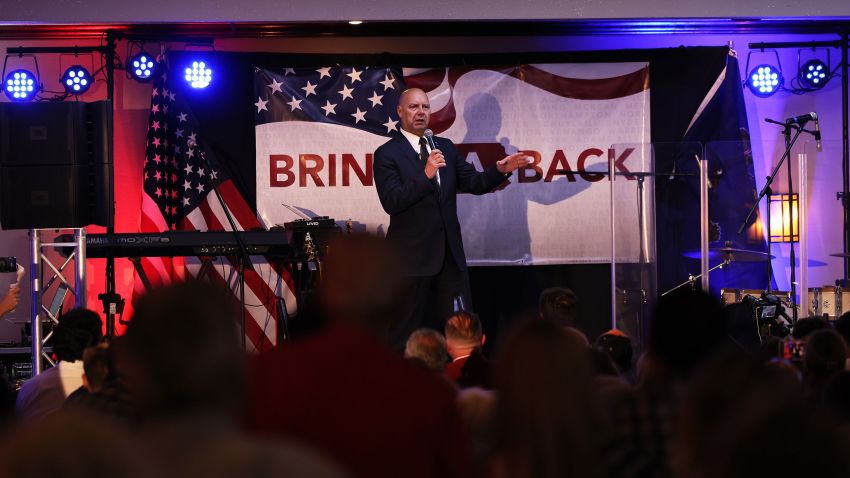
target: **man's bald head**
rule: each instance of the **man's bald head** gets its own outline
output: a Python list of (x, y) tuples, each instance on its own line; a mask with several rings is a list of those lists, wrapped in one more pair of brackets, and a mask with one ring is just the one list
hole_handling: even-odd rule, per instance
[(411, 88), (402, 92), (397, 109), (402, 129), (411, 133), (422, 136), (429, 123), (430, 115), (430, 104), (426, 93), (422, 90), (418, 88)]

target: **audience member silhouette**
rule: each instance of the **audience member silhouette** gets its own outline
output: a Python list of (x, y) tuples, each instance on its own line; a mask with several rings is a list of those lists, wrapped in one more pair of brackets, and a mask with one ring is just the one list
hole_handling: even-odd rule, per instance
[(617, 367), (619, 374), (625, 377), (629, 377), (632, 369), (633, 351), (631, 340), (626, 334), (619, 330), (613, 329), (597, 337), (594, 343), (594, 347), (606, 353)]
[(99, 414), (121, 421), (130, 428), (137, 426), (140, 419), (136, 404), (125, 388), (122, 370), (122, 357), (127, 356), (123, 351), (124, 341), (122, 337), (115, 337), (107, 344), (101, 344), (87, 349), (83, 358), (86, 384), (68, 397), (65, 402), (64, 407), (74, 410)]
[(820, 329), (810, 334), (807, 338), (805, 346), (805, 353), (803, 359), (803, 391), (806, 397), (814, 404), (822, 404), (824, 389), (828, 381), (835, 375), (844, 370), (847, 356), (845, 345), (840, 335), (832, 329)]
[(526, 320), (509, 336), (497, 358), (496, 379), (498, 397), (496, 419), (497, 433), (494, 451), (493, 477), (535, 477), (594, 476), (600, 465), (601, 426), (591, 386), (592, 373), (588, 362), (587, 347), (575, 341), (565, 328), (553, 322), (540, 320)]
[(791, 335), (795, 339), (800, 340), (806, 338), (814, 332), (821, 329), (830, 328), (830, 324), (826, 320), (815, 317), (810, 317), (808, 318), (801, 318), (793, 326)]
[(651, 322), (648, 350), (640, 362), (637, 386), (634, 393), (625, 395), (619, 403), (614, 403), (609, 415), (614, 426), (613, 445), (608, 454), (614, 475), (626, 477), (632, 476), (661, 477), (670, 476), (669, 450), (672, 433), (676, 426), (680, 402), (688, 380), (702, 362), (720, 349), (726, 341), (724, 315), (719, 301), (700, 291), (681, 289), (660, 299)]
[(740, 446), (739, 437), (770, 419), (780, 419), (781, 414), (799, 407), (802, 403), (800, 388), (794, 376), (779, 368), (765, 366), (745, 353), (730, 346), (716, 356), (709, 359), (693, 378), (692, 384), (682, 401), (682, 410), (675, 428), (671, 459), (674, 476), (691, 477), (722, 477), (729, 468), (734, 447)]
[(385, 241), (365, 235), (353, 234), (337, 239), (328, 249), (318, 293), (330, 324), (324, 331), (259, 357), (252, 367), (245, 424), (252, 433), (295, 438), (326, 453), (357, 477), (467, 477), (473, 472), (467, 439), (455, 402), (456, 392), (448, 381), (404, 359), (389, 346), (386, 334), (401, 311), (399, 261)]
[(101, 318), (91, 310), (78, 308), (67, 312), (60, 319), (53, 331), (53, 336), (47, 345), (52, 345), (58, 363), (40, 374), (25, 382), (18, 394), (16, 405), (18, 418), (23, 421), (28, 421), (46, 416), (59, 410), (68, 396), (82, 385), (83, 368), (82, 355), (86, 348), (100, 343), (103, 337)]
[(251, 439), (238, 429), (238, 419), (243, 405), (245, 361), (237, 331), (236, 304), (231, 294), (198, 282), (187, 282), (151, 291), (139, 300), (124, 336), (123, 363), (127, 389), (138, 405), (143, 420), (138, 435), (146, 443), (152, 465), (166, 476), (244, 477), (291, 476), (332, 477), (344, 476), (334, 465), (310, 450), (294, 443)]

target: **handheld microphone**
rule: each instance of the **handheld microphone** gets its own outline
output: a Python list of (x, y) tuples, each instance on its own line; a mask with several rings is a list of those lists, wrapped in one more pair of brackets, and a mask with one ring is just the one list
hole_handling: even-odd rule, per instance
[(433, 131), (429, 129), (426, 129), (423, 135), (428, 143), (431, 149), (433, 150), (437, 149), (433, 136)]
[(817, 152), (822, 152), (822, 147), (821, 134), (819, 126), (819, 120), (815, 114), (816, 113), (812, 113), (814, 116), (815, 127), (814, 128), (814, 137), (816, 141), (816, 146)]
[(785, 121), (789, 124), (794, 124), (803, 125), (809, 121), (813, 120), (817, 121), (817, 115), (815, 112), (811, 112), (811, 113), (804, 115), (789, 118)]

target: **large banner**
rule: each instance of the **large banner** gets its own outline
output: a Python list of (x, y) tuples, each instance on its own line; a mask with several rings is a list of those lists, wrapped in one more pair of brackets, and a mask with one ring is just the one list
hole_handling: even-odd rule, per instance
[[(650, 143), (649, 74), (648, 63), (595, 63), (591, 64), (544, 64), (503, 67), (456, 67), (429, 69), (342, 67), (267, 69), (255, 67), (257, 213), (266, 225), (282, 224), (297, 218), (297, 214), (328, 216), (382, 234), (390, 221), (379, 202), (372, 177), (372, 153), (400, 128), (396, 111), (399, 95), (405, 88), (418, 87), (428, 92), (432, 114), (430, 128), (439, 136), (450, 138), (479, 171), (512, 152), (523, 151), (535, 160), (529, 167), (517, 171), (501, 189), (485, 196), (459, 195), (458, 210), (469, 265), (555, 264), (611, 261), (611, 197), (616, 213), (617, 261), (634, 262), (639, 259), (637, 176), (629, 173), (646, 171), (651, 160), (642, 144)], [(612, 192), (607, 173), (610, 159), (616, 176)]]

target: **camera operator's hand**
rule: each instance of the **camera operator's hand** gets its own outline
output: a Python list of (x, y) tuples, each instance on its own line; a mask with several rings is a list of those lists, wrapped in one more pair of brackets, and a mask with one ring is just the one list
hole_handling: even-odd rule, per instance
[(20, 289), (17, 287), (11, 287), (5, 295), (0, 302), (0, 317), (11, 311), (15, 309), (18, 304), (19, 300)]

